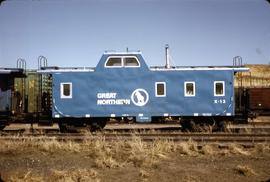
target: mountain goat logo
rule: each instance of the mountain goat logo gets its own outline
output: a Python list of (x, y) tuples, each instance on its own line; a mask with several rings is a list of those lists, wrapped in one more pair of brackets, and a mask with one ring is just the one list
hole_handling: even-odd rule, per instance
[(149, 98), (149, 96), (146, 90), (139, 88), (140, 89), (136, 89), (135, 92), (134, 90), (131, 96), (131, 99), (133, 103), (137, 106), (143, 106), (148, 102)]

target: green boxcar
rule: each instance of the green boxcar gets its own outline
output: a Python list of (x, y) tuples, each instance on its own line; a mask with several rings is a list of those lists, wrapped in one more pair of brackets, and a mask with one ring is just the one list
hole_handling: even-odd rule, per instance
[(26, 72), (26, 78), (16, 78), (15, 81), (15, 92), (19, 93), (21, 95), (22, 99), (22, 108), (20, 112), (29, 113), (42, 113), (47, 112), (50, 110), (51, 102), (51, 77), (48, 75), (41, 75), (34, 71), (30, 70)]

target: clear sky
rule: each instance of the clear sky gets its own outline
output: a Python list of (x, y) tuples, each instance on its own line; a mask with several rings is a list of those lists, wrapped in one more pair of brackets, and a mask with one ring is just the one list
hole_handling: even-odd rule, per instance
[(56, 65), (64, 67), (69, 66), (96, 66), (103, 52), (107, 50), (125, 51), (127, 47), (131, 50), (141, 50), (148, 66), (165, 65), (165, 53), (164, 48), (165, 44), (169, 44), (173, 65), (184, 66), (195, 65), (231, 65), (233, 56), (243, 56), (243, 63), (270, 64), (270, 4), (263, 0), (163, 0), (7, 0), (0, 5), (0, 67), (15, 67), (17, 58), (24, 58), (27, 62), (27, 68), (37, 68), (37, 56), (42, 55), (47, 57), (50, 66)]

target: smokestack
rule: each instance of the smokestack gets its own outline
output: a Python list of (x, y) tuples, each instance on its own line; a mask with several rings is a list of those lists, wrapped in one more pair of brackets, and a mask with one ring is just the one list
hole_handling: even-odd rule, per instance
[(165, 49), (166, 61), (165, 68), (169, 69), (170, 67), (169, 53), (169, 45), (167, 44), (165, 45)]

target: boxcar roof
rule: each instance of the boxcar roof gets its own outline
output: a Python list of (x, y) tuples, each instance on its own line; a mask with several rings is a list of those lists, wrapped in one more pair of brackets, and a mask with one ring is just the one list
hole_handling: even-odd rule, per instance
[(17, 68), (0, 68), (0, 74), (4, 74), (19, 73), (23, 73), (23, 69)]

